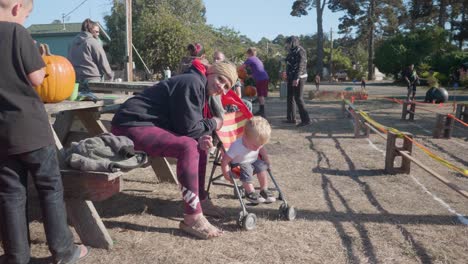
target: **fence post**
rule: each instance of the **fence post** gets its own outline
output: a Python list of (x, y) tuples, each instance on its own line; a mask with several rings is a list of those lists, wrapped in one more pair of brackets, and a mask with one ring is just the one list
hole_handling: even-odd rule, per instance
[[(416, 106), (415, 102), (409, 102), (405, 101), (404, 103), (403, 101), (402, 118), (404, 120), (406, 120), (406, 117), (409, 113), (409, 117), (408, 120), (409, 120), (413, 121), (414, 119), (415, 112)], [(408, 109), (408, 105), (409, 107), (411, 109)]]
[(435, 138), (439, 138), (443, 137), (448, 139), (451, 138), (452, 133), (454, 124), (454, 119), (449, 117), (448, 115), (442, 114), (437, 114), (436, 117), (436, 121), (435, 126), (433, 132), (433, 137)]
[(370, 128), (364, 124), (364, 121), (359, 114), (354, 111), (351, 111), (354, 123), (354, 137), (357, 138), (368, 138), (370, 133)]
[[(403, 139), (403, 145), (400, 147), (397, 146), (397, 142), (398, 136), (393, 132), (389, 131), (387, 135), (387, 141), (385, 163), (385, 171), (390, 174), (395, 174), (402, 173), (409, 174), (410, 172), (411, 160), (401, 155), (399, 151), (404, 151), (411, 155), (412, 151), (412, 142), (408, 138), (404, 137)], [(402, 159), (400, 167), (395, 167), (395, 158), (399, 156), (403, 158)], [(413, 135), (409, 133), (402, 133), (412, 139)]]
[(456, 114), (455, 116), (459, 119), (465, 122), (468, 122), (468, 104), (457, 104)]

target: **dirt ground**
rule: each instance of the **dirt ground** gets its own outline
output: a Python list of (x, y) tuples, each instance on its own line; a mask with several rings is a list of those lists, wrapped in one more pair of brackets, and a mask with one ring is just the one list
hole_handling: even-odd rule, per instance
[[(211, 191), (212, 200), (227, 211), (229, 217), (221, 220), (208, 219), (226, 231), (222, 237), (207, 241), (194, 239), (177, 229), (182, 216), (182, 203), (177, 186), (170, 184), (157, 184), (152, 169), (139, 169), (126, 174), (123, 192), (105, 201), (95, 204), (115, 244), (112, 250), (93, 249), (91, 253), (82, 263), (309, 263), (468, 263), (468, 200), (412, 163), (410, 174), (388, 175), (384, 170), (386, 141), (374, 133), (368, 138), (353, 138), (353, 123), (342, 115), (340, 101), (306, 100), (307, 109), (312, 119), (312, 125), (303, 128), (281, 123), (285, 116), (286, 100), (271, 96), (267, 102), (267, 114), (273, 128), (271, 142), (266, 146), (273, 164), (272, 171), (288, 202), (297, 209), (297, 220), (285, 221), (278, 219), (280, 202), (267, 205), (248, 206), (248, 211), (258, 215), (257, 228), (253, 231), (242, 231), (235, 223), (241, 208), (230, 187), (214, 186)], [(415, 122), (401, 121), (401, 105), (371, 96), (368, 101), (357, 101), (355, 106), (368, 112), (378, 122), (413, 134), (416, 140), (437, 154), (460, 167), (468, 168), (468, 129), (457, 125), (451, 139), (433, 139), (431, 133), (434, 123), (434, 113), (422, 111), (417, 113)], [(38, 210), (32, 210), (31, 225), (33, 263), (51, 263)], [(413, 147), (413, 156), (464, 190), (468, 190), (468, 178), (454, 172), (430, 158), (417, 147)], [(441, 107), (437, 111), (448, 111), (449, 107)], [(31, 206), (38, 206), (33, 198)], [(211, 162), (207, 171), (211, 170)]]

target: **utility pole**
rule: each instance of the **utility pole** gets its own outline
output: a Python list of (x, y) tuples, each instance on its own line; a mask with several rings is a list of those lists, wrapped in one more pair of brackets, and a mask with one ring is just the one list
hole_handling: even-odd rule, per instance
[(132, 0), (126, 0), (126, 43), (125, 47), (126, 53), (126, 73), (127, 81), (133, 81), (133, 66), (132, 45), (133, 47), (132, 40)]
[(330, 41), (331, 45), (330, 52), (330, 80), (333, 80), (333, 31), (331, 27), (330, 32)]

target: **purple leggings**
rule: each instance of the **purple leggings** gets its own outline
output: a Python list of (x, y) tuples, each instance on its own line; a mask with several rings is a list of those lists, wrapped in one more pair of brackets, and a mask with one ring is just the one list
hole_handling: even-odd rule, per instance
[(206, 192), (204, 188), (207, 159), (207, 152), (200, 149), (197, 140), (186, 136), (179, 136), (171, 132), (161, 128), (153, 126), (146, 126), (142, 127), (112, 127), (111, 131), (114, 135), (121, 136), (126, 136), (134, 142), (135, 150), (144, 151), (150, 156), (155, 157), (169, 157), (177, 159), (177, 175), (181, 190), (185, 206), (184, 214), (196, 214), (202, 212), (200, 201), (206, 199)]

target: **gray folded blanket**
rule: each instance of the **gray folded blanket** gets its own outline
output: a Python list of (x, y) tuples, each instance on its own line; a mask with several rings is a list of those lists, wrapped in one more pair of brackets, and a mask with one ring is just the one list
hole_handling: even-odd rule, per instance
[(133, 142), (128, 137), (122, 136), (116, 136), (111, 133), (104, 133), (95, 137), (85, 139), (78, 142), (72, 142), (70, 148), (66, 149), (65, 156), (65, 161), (70, 167), (78, 170), (87, 171), (115, 172), (121, 170), (128, 170), (142, 166), (148, 162), (148, 158), (146, 153), (139, 151), (135, 151)]

